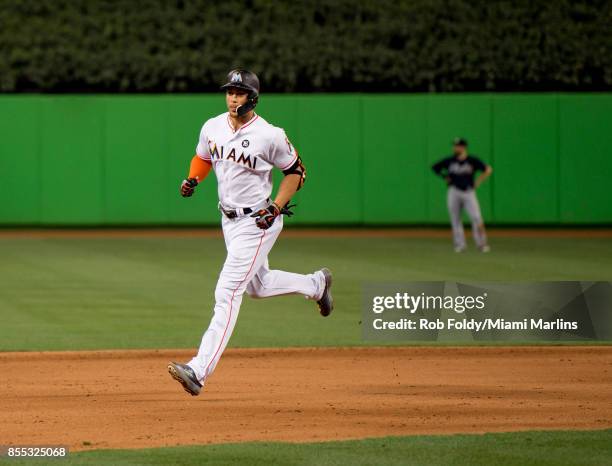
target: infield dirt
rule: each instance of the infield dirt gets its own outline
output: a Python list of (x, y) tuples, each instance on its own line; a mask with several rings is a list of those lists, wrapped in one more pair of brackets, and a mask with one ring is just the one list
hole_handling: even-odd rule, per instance
[(600, 429), (612, 427), (612, 346), (563, 346), (555, 347), (441, 347), (228, 349), (202, 395), (194, 398), (186, 394), (165, 370), (168, 360), (183, 361), (192, 355), (186, 350), (0, 353), (0, 444), (69, 445), (72, 450), (111, 448), (140, 448), (161, 446), (272, 440), (297, 442), (348, 439), (393, 435), (511, 431), (541, 429)]

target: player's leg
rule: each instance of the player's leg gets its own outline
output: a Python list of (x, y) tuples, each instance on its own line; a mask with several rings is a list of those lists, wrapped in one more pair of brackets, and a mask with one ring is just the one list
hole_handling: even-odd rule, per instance
[(224, 234), (228, 234), (228, 255), (220, 275), (215, 292), (215, 304), (213, 317), (208, 328), (203, 336), (198, 354), (187, 364), (193, 369), (198, 380), (202, 381), (212, 374), (230, 338), (236, 323), (244, 292), (256, 273), (266, 261), (268, 254), (282, 229), (282, 220), (278, 220), (267, 230), (258, 229), (253, 220), (247, 217), (232, 223), (224, 220)]
[(270, 270), (267, 259), (248, 285), (246, 291), (251, 297), (258, 298), (263, 298), (282, 295), (294, 294), (298, 294), (302, 295), (308, 299), (316, 300), (320, 298), (325, 287), (325, 277), (320, 270), (311, 274), (300, 274), (277, 270)]
[(485, 252), (489, 251), (484, 223), (482, 218), (481, 211), (475, 191), (471, 190), (466, 193), (465, 207), (471, 220), (472, 228), (472, 234), (476, 245), (481, 251)]
[(459, 252), (464, 250), (466, 246), (465, 240), (465, 236), (462, 219), (461, 218), (462, 200), (461, 193), (458, 189), (451, 186), (448, 188), (447, 195), (447, 205), (452, 226), (453, 240), (455, 251)]

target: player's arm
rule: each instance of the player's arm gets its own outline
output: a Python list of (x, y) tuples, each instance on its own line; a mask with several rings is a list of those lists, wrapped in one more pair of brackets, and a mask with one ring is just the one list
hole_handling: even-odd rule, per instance
[(435, 174), (441, 177), (449, 184), (451, 180), (448, 174), (448, 159), (443, 159), (433, 165), (432, 168)]
[(298, 155), (297, 160), (288, 168), (283, 171), (284, 177), (280, 184), (274, 203), (281, 209), (286, 206), (295, 194), (304, 184), (306, 177), (306, 169)]
[(278, 131), (277, 137), (273, 144), (272, 156), (274, 165), (281, 170), (285, 176), (279, 186), (274, 202), (264, 209), (262, 209), (252, 215), (255, 219), (257, 226), (262, 229), (266, 229), (270, 227), (278, 216), (282, 214), (291, 216), (290, 206), (287, 205), (295, 193), (301, 188), (305, 181), (306, 177), (306, 170), (297, 152), (286, 137), (284, 131)]
[(482, 171), (481, 173), (475, 181), (474, 183), (474, 187), (477, 188), (491, 175), (493, 170), (491, 166), (483, 163), (482, 166)]
[(270, 227), (278, 216), (282, 214), (289, 216), (293, 215), (293, 212), (289, 210), (292, 206), (287, 205), (295, 193), (301, 188), (305, 181), (306, 175), (306, 170), (299, 156), (297, 156), (295, 162), (289, 167), (283, 171), (284, 177), (279, 186), (274, 202), (265, 209), (261, 209), (250, 216), (256, 218), (256, 223), (259, 228), (266, 229)]
[(208, 145), (208, 139), (205, 130), (207, 124), (205, 123), (200, 132), (199, 137), (194, 156), (191, 161), (188, 177), (181, 182), (180, 192), (183, 197), (191, 197), (193, 194), (196, 186), (204, 180), (208, 175), (212, 167), (211, 156)]
[(290, 200), (297, 191), (299, 185), (301, 181), (301, 176), (293, 174), (284, 177), (280, 184), (274, 203), (280, 209), (287, 205)]
[(210, 161), (202, 159), (197, 153), (191, 160), (189, 174), (187, 178), (182, 183), (180, 189), (181, 195), (184, 197), (189, 197), (193, 195), (196, 186), (204, 180), (208, 175), (212, 167), (212, 163)]

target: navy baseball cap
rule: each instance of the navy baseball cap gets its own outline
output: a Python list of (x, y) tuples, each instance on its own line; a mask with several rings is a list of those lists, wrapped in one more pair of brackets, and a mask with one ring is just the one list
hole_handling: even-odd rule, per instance
[(457, 137), (453, 139), (452, 144), (458, 146), (468, 146), (468, 142), (465, 138), (461, 137)]

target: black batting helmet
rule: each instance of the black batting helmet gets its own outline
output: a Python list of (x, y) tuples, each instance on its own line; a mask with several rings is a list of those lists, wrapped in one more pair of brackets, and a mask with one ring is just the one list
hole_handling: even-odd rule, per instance
[(255, 73), (242, 69), (236, 69), (229, 72), (227, 76), (226, 83), (220, 88), (225, 91), (229, 88), (236, 88), (244, 90), (248, 92), (248, 99), (247, 103), (238, 107), (237, 112), (239, 116), (243, 115), (254, 109), (258, 101), (259, 93), (259, 80)]

